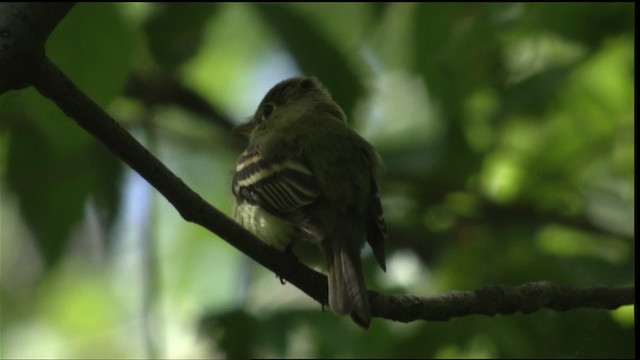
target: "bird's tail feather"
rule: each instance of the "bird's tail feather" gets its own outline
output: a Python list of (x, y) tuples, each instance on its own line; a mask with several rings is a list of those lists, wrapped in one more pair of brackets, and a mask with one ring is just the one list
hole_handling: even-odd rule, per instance
[(368, 294), (362, 271), (359, 249), (357, 246), (349, 246), (349, 241), (339, 240), (331, 242), (330, 249), (326, 249), (329, 271), (328, 281), (329, 289), (329, 303), (330, 307), (335, 313), (342, 314), (350, 314), (356, 323), (366, 328), (369, 327), (371, 317)]

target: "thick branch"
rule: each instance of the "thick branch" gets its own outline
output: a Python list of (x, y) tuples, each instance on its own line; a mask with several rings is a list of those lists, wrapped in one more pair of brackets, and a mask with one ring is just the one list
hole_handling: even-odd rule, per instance
[(75, 3), (2, 3), (0, 7), (0, 94), (8, 90), (23, 88), (30, 85), (29, 75), (33, 64), (37, 63), (44, 55), (44, 44), (52, 31), (72, 7)]

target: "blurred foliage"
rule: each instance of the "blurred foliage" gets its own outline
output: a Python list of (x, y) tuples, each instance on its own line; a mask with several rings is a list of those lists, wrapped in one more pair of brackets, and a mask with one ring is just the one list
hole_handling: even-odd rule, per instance
[[(52, 104), (31, 88), (24, 91), (4, 94), (0, 99), (0, 128), (9, 135), (4, 143), (6, 154), (3, 163), (3, 178), (19, 199), (24, 218), (36, 235), (34, 239), (47, 263), (52, 264), (59, 260), (66, 247), (72, 226), (79, 221), (88, 196), (100, 202), (101, 209), (105, 210), (105, 221), (109, 222), (113, 220), (119, 199), (118, 181), (122, 163), (71, 121)], [(66, 73), (100, 105), (106, 105), (121, 93), (128, 75), (133, 47), (133, 39), (115, 6), (96, 7), (78, 6), (56, 29), (47, 43), (47, 53)], [(112, 56), (116, 50), (122, 56)], [(107, 34), (102, 28), (112, 29)], [(96, 72), (96, 66), (102, 70)]]
[[(631, 3), (513, 3), (133, 4), (77, 4), (48, 40), (46, 53), (87, 93), (118, 120), (188, 184), (219, 209), (230, 212), (230, 170), (242, 147), (225, 130), (186, 102), (148, 101), (153, 92), (123, 95), (129, 78), (172, 79), (238, 122), (250, 115), (265, 92), (276, 82), (299, 73), (318, 77), (349, 116), (351, 125), (375, 145), (387, 165), (380, 178), (383, 203), (390, 230), (387, 274), (379, 272), (367, 249), (364, 263), (369, 287), (383, 292), (425, 295), (492, 285), (547, 280), (574, 286), (606, 285), (625, 286), (635, 284), (634, 101), (635, 4)], [(0, 95), (1, 292), (0, 357), (148, 357), (152, 346), (165, 357), (510, 357), (635, 358), (633, 306), (613, 311), (579, 310), (493, 317), (474, 316), (441, 323), (398, 324), (376, 318), (367, 332), (321, 308), (290, 285), (281, 286), (276, 278), (209, 233), (186, 222), (135, 175), (37, 92), (31, 89)]]

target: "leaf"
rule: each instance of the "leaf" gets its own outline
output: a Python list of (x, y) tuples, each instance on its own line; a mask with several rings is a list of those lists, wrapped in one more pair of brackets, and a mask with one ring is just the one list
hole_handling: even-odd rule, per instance
[[(91, 141), (83, 142), (76, 151), (62, 151), (56, 148), (57, 141), (52, 141), (52, 136), (28, 115), (13, 116), (9, 128), (9, 144), (7, 157), (6, 172), (8, 186), (18, 196), (21, 213), (35, 236), (36, 244), (48, 266), (52, 266), (58, 261), (68, 245), (69, 237), (72, 227), (80, 221), (88, 196), (95, 194), (96, 203), (106, 211), (105, 222), (109, 223), (113, 220), (119, 199), (118, 181), (122, 167), (121, 163), (97, 142)], [(80, 129), (76, 128), (66, 134), (68, 140), (84, 136)]]
[(255, 357), (255, 348), (258, 344), (255, 340), (260, 339), (259, 322), (256, 318), (240, 310), (233, 310), (225, 313), (208, 315), (201, 320), (201, 332), (208, 337), (212, 338), (215, 342), (225, 353), (227, 358), (250, 358)]
[(418, 70), (425, 76), (429, 91), (443, 102), (443, 108), (455, 119), (461, 108), (461, 103), (476, 89), (487, 86), (493, 87), (500, 82), (501, 75), (498, 71), (500, 63), (500, 48), (496, 38), (496, 28), (490, 17), (496, 9), (486, 4), (432, 3), (422, 3), (416, 12), (416, 41)]
[(46, 50), (49, 57), (74, 83), (97, 103), (103, 106), (120, 94), (129, 75), (134, 46), (138, 34), (127, 26), (117, 8), (117, 4), (77, 4), (53, 32), (46, 45)]
[(530, 16), (528, 20), (533, 29), (546, 32), (553, 32), (565, 38), (585, 44), (593, 48), (599, 46), (602, 40), (618, 34), (625, 33), (633, 36), (635, 25), (635, 3), (617, 3), (613, 2), (605, 4), (584, 2), (586, 3), (542, 3), (528, 4)]
[(199, 50), (203, 37), (204, 29), (208, 21), (216, 12), (218, 5), (213, 3), (207, 4), (196, 4), (168, 3), (166, 4), (158, 4), (159, 8), (148, 20), (145, 25), (145, 31), (147, 35), (150, 50), (156, 61), (167, 70), (171, 71), (193, 56)]
[[(0, 100), (0, 126), (8, 132), (9, 144), (7, 152), (6, 176), (8, 186), (18, 197), (21, 213), (35, 236), (35, 241), (48, 266), (54, 265), (64, 252), (73, 226), (81, 221), (87, 198), (92, 195), (98, 205), (103, 206), (106, 224), (112, 221), (119, 201), (118, 182), (122, 167), (121, 163), (100, 144), (81, 129), (51, 102), (32, 89), (4, 94)], [(131, 32), (125, 26), (114, 4), (80, 4), (75, 7), (55, 30), (47, 44), (47, 54), (76, 84), (99, 104), (106, 105), (120, 93), (128, 76), (133, 43)]]
[(356, 100), (363, 92), (363, 85), (354, 71), (349, 65), (349, 59), (307, 19), (289, 6), (283, 5), (254, 3), (254, 5), (276, 33), (278, 37), (293, 56), (305, 75), (318, 77), (323, 84), (329, 89), (335, 101), (349, 114), (353, 111)]
[(531, 76), (522, 81), (510, 86), (504, 94), (503, 103), (503, 116), (507, 116), (511, 114), (524, 114), (534, 116), (541, 116), (547, 112), (559, 95), (565, 88), (567, 79), (575, 68), (575, 64), (570, 64), (551, 68)]

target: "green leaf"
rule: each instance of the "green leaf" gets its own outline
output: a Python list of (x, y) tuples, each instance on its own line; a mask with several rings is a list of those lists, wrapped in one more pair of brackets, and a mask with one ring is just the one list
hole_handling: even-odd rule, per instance
[(526, 20), (536, 31), (553, 32), (565, 38), (585, 44), (595, 48), (606, 38), (623, 33), (633, 34), (635, 26), (635, 6), (634, 2), (622, 3), (610, 2), (605, 4), (588, 2), (580, 3), (560, 3), (551, 2), (543, 3), (528, 4), (530, 17)]
[(510, 86), (504, 94), (503, 103), (503, 116), (507, 116), (513, 114), (517, 114), (535, 116), (541, 116), (547, 112), (557, 98), (560, 93), (565, 90), (566, 82), (569, 76), (575, 68), (574, 64), (551, 68), (531, 76), (522, 81)]
[(104, 106), (121, 93), (129, 76), (134, 46), (139, 36), (132, 28), (128, 27), (115, 4), (79, 4), (74, 7), (53, 32), (46, 45), (47, 54), (57, 66), (61, 68), (70, 79), (93, 100), (100, 105)]
[[(48, 266), (55, 264), (64, 252), (73, 226), (80, 223), (87, 199), (91, 196), (105, 211), (103, 219), (107, 224), (113, 219), (119, 198), (118, 182), (122, 166), (116, 158), (108, 153), (104, 147), (80, 128), (51, 102), (32, 89), (4, 94), (0, 100), (0, 126), (8, 131), (9, 144), (6, 157), (7, 161), (5, 172), (8, 186), (18, 197), (21, 213), (35, 236), (35, 240)], [(134, 36), (125, 25), (114, 4), (81, 4), (74, 7), (53, 33), (47, 44), (47, 54), (70, 78), (98, 104), (105, 106), (120, 93), (128, 76)]]
[(496, 26), (492, 21), (492, 16), (497, 9), (488, 4), (422, 3), (416, 12), (416, 41), (418, 70), (425, 76), (429, 91), (444, 104), (443, 108), (455, 116), (459, 112), (461, 102), (476, 89), (487, 86), (492, 87), (499, 83), (502, 75), (498, 70), (500, 63), (500, 48), (496, 38)]
[[(60, 121), (60, 128), (67, 130), (64, 135), (49, 132), (47, 127), (41, 126), (44, 119), (24, 113), (9, 117), (5, 113), (0, 115), (4, 119), (3, 126), (8, 127), (9, 141), (6, 169), (7, 185), (18, 197), (22, 216), (34, 234), (36, 243), (47, 265), (55, 265), (67, 247), (72, 227), (81, 221), (84, 207), (89, 196), (93, 194), (96, 202), (105, 212), (104, 220), (107, 225), (112, 221), (120, 199), (118, 183), (122, 167), (121, 163), (100, 144), (88, 138), (86, 134), (68, 119), (54, 118)], [(73, 145), (72, 150), (59, 145), (65, 142), (57, 136), (62, 136)], [(34, 103), (46, 100), (37, 98)]]
[(282, 5), (254, 3), (256, 7), (276, 33), (279, 39), (290, 52), (295, 59), (305, 75), (318, 77), (323, 84), (330, 90), (335, 101), (349, 114), (353, 111), (356, 100), (363, 92), (363, 85), (351, 66), (348, 58), (322, 33), (305, 17), (287, 5)]
[(168, 71), (174, 69), (193, 56), (199, 49), (203, 38), (204, 28), (210, 18), (218, 8), (217, 4), (210, 3), (204, 4), (194, 4), (172, 3), (157, 5), (161, 7), (148, 19), (145, 25), (145, 31), (147, 35), (150, 50), (156, 61)]
[(201, 332), (214, 340), (217, 345), (225, 352), (227, 358), (250, 358), (255, 357), (255, 349), (257, 345), (256, 339), (260, 339), (260, 333), (259, 329), (260, 322), (254, 317), (241, 310), (233, 310), (225, 313), (208, 315), (201, 320)]

